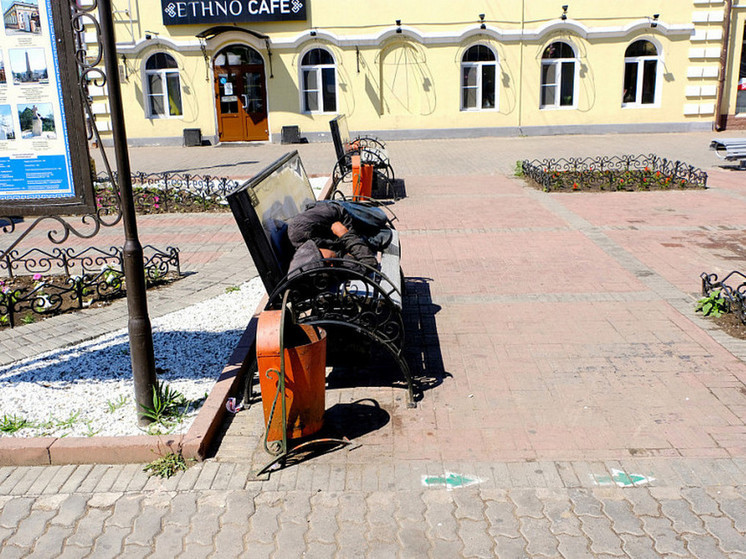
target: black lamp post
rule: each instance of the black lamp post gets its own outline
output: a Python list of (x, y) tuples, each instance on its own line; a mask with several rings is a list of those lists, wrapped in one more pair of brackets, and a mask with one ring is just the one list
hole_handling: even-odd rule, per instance
[(145, 407), (153, 407), (153, 388), (156, 382), (154, 350), (151, 325), (147, 308), (145, 273), (143, 261), (143, 250), (138, 237), (136, 218), (131, 179), (131, 173), (122, 105), (111, 0), (99, 0), (99, 15), (110, 108), (120, 199), (125, 237), (123, 252), (124, 270), (129, 318), (128, 324), (130, 351), (139, 421), (141, 425), (151, 423), (143, 414)]

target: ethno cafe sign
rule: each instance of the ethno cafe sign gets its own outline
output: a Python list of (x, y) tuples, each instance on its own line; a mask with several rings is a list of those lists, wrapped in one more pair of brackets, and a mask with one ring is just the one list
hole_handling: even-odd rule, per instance
[(164, 25), (247, 22), (269, 21), (306, 20), (306, 7), (308, 0), (161, 0)]

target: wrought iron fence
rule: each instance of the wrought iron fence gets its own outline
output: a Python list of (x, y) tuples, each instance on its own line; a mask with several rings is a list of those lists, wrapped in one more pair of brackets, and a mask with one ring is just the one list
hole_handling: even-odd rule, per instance
[[(5, 280), (0, 279), (0, 326), (15, 326), (19, 316), (24, 320), (35, 315), (52, 315), (74, 308), (81, 309), (96, 301), (106, 301), (123, 295), (126, 287), (124, 280), (122, 248), (111, 247), (108, 251), (96, 248), (87, 248), (77, 255), (73, 249), (55, 248), (50, 254), (35, 248), (23, 254), (13, 251), (6, 253), (0, 263), (0, 269), (6, 272)], [(143, 247), (145, 252), (144, 265), (147, 285), (157, 285), (168, 277), (181, 276), (178, 248), (168, 247), (164, 252), (149, 245)], [(31, 278), (34, 284), (14, 289), (10, 282), (17, 278), (19, 269), (24, 277)], [(65, 278), (56, 281), (44, 276), (55, 275), (55, 271)]]
[(650, 155), (628, 155), (607, 157), (567, 158), (521, 161), (523, 174), (545, 191), (609, 190), (616, 191), (707, 188), (707, 173), (691, 165), (650, 154)]
[[(241, 183), (233, 179), (202, 175), (171, 173), (166, 172), (148, 174), (140, 172), (131, 174), (136, 212), (143, 214), (178, 212), (228, 211), (226, 196)], [(114, 209), (118, 206), (118, 194), (111, 184), (111, 180), (108, 173), (98, 173), (95, 184), (97, 206), (105, 210), (109, 208)]]
[(746, 325), (746, 275), (738, 271), (732, 271), (720, 280), (716, 274), (701, 273), (702, 285), (702, 296), (707, 297), (717, 290), (720, 290), (720, 296), (724, 300), (729, 312), (736, 314), (741, 321)]

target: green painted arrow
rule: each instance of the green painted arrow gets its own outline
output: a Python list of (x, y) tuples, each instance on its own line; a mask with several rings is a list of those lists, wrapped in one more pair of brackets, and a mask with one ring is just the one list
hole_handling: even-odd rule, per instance
[(474, 484), (481, 482), (481, 480), (477, 478), (472, 478), (458, 474), (450, 473), (446, 473), (446, 476), (423, 476), (422, 481), (425, 486), (443, 485), (450, 489), (468, 486)]
[(629, 487), (649, 483), (655, 480), (655, 478), (638, 474), (628, 474), (620, 470), (612, 469), (612, 476), (593, 476), (595, 481), (600, 485), (608, 485), (615, 484), (621, 487)]

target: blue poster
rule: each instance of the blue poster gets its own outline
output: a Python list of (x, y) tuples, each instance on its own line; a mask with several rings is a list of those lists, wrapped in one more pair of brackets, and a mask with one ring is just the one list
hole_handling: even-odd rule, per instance
[(51, 0), (1, 0), (4, 17), (3, 25), (0, 31), (0, 132), (0, 201), (48, 198), (55, 199), (75, 197), (75, 193), (70, 162), (70, 153), (60, 77), (58, 54), (55, 46), (55, 32), (51, 10)]

